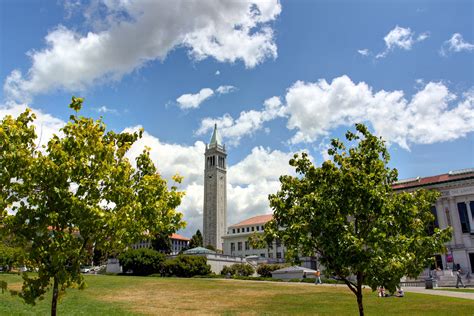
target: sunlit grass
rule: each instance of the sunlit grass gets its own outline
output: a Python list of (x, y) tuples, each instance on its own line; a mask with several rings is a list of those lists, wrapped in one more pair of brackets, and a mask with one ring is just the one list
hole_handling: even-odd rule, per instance
[[(59, 306), (58, 315), (134, 315), (138, 314), (155, 315), (324, 315), (357, 315), (358, 311), (355, 297), (346, 287), (326, 286), (316, 286), (312, 284), (265, 282), (253, 282), (237, 280), (160, 278), (123, 276), (85, 276), (89, 287), (84, 290), (69, 289)], [(379, 298), (368, 289), (364, 297), (366, 315), (472, 315), (474, 310), (474, 301), (461, 299), (410, 293), (403, 298)], [(48, 315), (50, 306), (50, 296), (33, 307), (23, 303), (19, 297), (0, 293), (0, 315)], [(16, 275), (0, 275), (0, 280), (6, 281), (16, 289), (20, 287), (21, 278)]]

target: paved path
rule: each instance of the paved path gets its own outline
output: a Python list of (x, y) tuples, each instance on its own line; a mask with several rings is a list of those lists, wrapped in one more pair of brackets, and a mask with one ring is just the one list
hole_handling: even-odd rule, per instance
[(474, 300), (474, 293), (443, 290), (432, 290), (426, 289), (422, 287), (403, 287), (404, 291), (407, 292), (426, 294), (442, 296), (460, 298)]
[[(407, 292), (425, 294), (441, 296), (450, 297), (460, 298), (474, 300), (474, 293), (453, 291), (438, 289), (440, 290), (430, 290), (423, 287), (403, 287), (404, 291)], [(222, 279), (218, 280), (235, 281), (248, 282), (267, 283), (271, 283), (276, 285), (289, 286), (315, 286), (313, 283), (288, 282), (280, 282), (248, 280), (223, 279)], [(332, 287), (342, 287), (348, 289), (346, 285), (342, 284), (330, 284), (325, 283), (316, 286)]]

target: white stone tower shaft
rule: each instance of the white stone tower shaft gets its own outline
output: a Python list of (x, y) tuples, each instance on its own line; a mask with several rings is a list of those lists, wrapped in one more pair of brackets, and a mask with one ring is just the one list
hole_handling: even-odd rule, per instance
[(222, 143), (217, 130), (217, 126), (215, 125), (212, 137), (210, 143), (206, 146), (205, 157), (204, 188), (203, 228), (203, 240), (204, 246), (211, 245), (218, 249), (223, 249), (223, 243), (222, 236), (226, 234), (227, 220), (227, 202), (226, 161), (227, 156), (225, 147)]

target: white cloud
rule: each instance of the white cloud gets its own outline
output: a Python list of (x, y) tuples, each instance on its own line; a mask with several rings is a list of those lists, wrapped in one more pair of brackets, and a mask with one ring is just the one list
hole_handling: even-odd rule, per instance
[[(281, 6), (278, 0), (260, 0), (230, 1), (203, 0), (159, 1), (100, 0), (93, 3), (96, 7), (100, 3), (100, 10), (84, 11), (90, 23), (96, 26), (96, 30), (83, 34), (61, 25), (52, 30), (45, 38), (46, 48), (28, 52), (33, 64), (24, 77), (18, 70), (14, 70), (5, 82), (4, 87), (8, 96), (16, 100), (27, 100), (34, 95), (56, 89), (63, 89), (74, 91), (84, 89), (94, 84), (117, 80), (143, 66), (150, 60), (163, 60), (172, 49), (179, 47), (187, 47), (190, 56), (197, 60), (213, 57), (220, 62), (235, 62), (241, 59), (247, 68), (255, 67), (266, 59), (277, 57), (277, 48), (269, 22), (274, 21), (281, 12)], [(97, 12), (101, 12), (103, 16), (97, 16)]]
[(371, 52), (367, 49), (361, 49), (356, 51), (358, 52), (358, 53), (363, 56), (368, 56), (370, 53)]
[(116, 114), (117, 116), (118, 112), (117, 109), (111, 108), (106, 107), (108, 106), (102, 106), (98, 108), (95, 108), (93, 109), (99, 113), (109, 113)]
[(235, 91), (238, 89), (234, 86), (230, 85), (222, 85), (224, 86), (219, 86), (216, 90), (217, 93), (222, 94), (227, 94)]
[[(184, 94), (180, 96), (180, 97), (176, 99), (178, 107), (182, 109), (199, 108), (200, 104), (211, 97), (215, 94), (213, 90), (209, 88), (202, 88), (198, 93), (194, 94)], [(227, 94), (233, 92), (237, 90), (237, 88), (231, 85), (223, 85), (218, 87), (215, 91), (218, 95)]]
[(408, 101), (405, 97), (403, 91), (380, 91), (376, 92), (364, 82), (355, 84), (346, 76), (336, 78), (330, 83), (323, 80), (313, 83), (299, 81), (289, 88), (286, 97), (286, 112), (289, 118), (287, 125), (289, 129), (296, 129), (296, 134), (291, 138), (291, 143), (312, 142), (323, 136), (328, 135), (331, 130), (341, 126), (349, 126), (357, 122), (367, 122), (371, 124), (377, 134), (382, 136), (387, 140), (398, 144), (402, 147), (408, 149), (410, 144), (428, 144), (456, 139), (465, 136), (474, 130), (474, 94), (472, 90), (467, 92), (460, 98), (450, 92), (444, 84), (435, 82), (429, 82)]
[(429, 33), (427, 32), (421, 33), (418, 37), (414, 38), (416, 33), (409, 28), (405, 28), (397, 26), (388, 33), (384, 38), (386, 49), (382, 52), (376, 55), (376, 58), (381, 58), (386, 57), (388, 53), (396, 48), (399, 48), (405, 50), (411, 50), (413, 45), (417, 42), (423, 41), (429, 37)]
[[(293, 154), (256, 146), (251, 153), (242, 160), (234, 165), (227, 167), (228, 185), (228, 225), (252, 216), (271, 212), (268, 201), (268, 194), (276, 192), (280, 187), (278, 177), (282, 174), (294, 174), (293, 170), (288, 163)], [(150, 155), (162, 176), (168, 179), (177, 172), (185, 178), (180, 187), (187, 192), (178, 210), (183, 212), (185, 221), (189, 224), (182, 233), (190, 237), (198, 229), (202, 229), (202, 217), (204, 186), (203, 154), (205, 150), (205, 144), (199, 141), (191, 146), (187, 146), (176, 144), (166, 144), (145, 131), (142, 138), (133, 145), (127, 156), (133, 160), (147, 146), (151, 148)], [(137, 131), (140, 127), (124, 129), (129, 132)], [(228, 155), (232, 155), (232, 151), (228, 151)]]
[(446, 56), (450, 52), (460, 52), (465, 51), (467, 52), (474, 51), (474, 44), (465, 41), (460, 33), (454, 33), (450, 39), (444, 42), (441, 48), (440, 53), (442, 56)]
[(214, 93), (212, 89), (208, 88), (202, 88), (198, 93), (194, 94), (184, 94), (180, 96), (180, 97), (176, 99), (178, 105), (181, 109), (198, 108), (202, 102), (211, 97)]
[[(242, 160), (234, 165), (228, 166), (228, 225), (235, 223), (252, 216), (271, 212), (268, 200), (268, 194), (277, 192), (280, 187), (278, 177), (283, 174), (294, 174), (294, 170), (287, 164), (293, 154), (261, 147), (256, 147)], [(135, 143), (126, 156), (134, 163), (135, 159), (143, 150), (146, 146), (150, 148), (150, 156), (157, 167), (160, 174), (166, 179), (170, 180), (173, 175), (179, 174), (185, 178), (179, 188), (187, 193), (178, 208), (184, 215), (184, 219), (188, 224), (182, 233), (190, 237), (198, 229), (202, 229), (202, 218), (204, 185), (204, 161), (205, 144), (199, 140), (192, 145), (169, 144), (162, 141), (145, 131), (142, 138)], [(36, 126), (43, 126), (43, 134), (42, 143), (45, 143), (66, 123), (56, 118), (39, 110), (33, 110), (37, 115)], [(8, 114), (16, 116), (23, 111), (26, 106), (11, 104), (0, 106), (0, 119)], [(141, 125), (124, 129), (125, 132), (139, 131)], [(274, 98), (270, 103), (277, 104)], [(228, 151), (229, 156), (234, 154)]]
[(264, 103), (264, 108), (260, 111), (252, 110), (246, 111), (242, 111), (237, 119), (232, 118), (229, 114), (224, 114), (223, 116), (216, 118), (207, 117), (202, 120), (199, 128), (196, 132), (197, 135), (202, 135), (210, 132), (216, 123), (222, 136), (227, 140), (229, 145), (237, 145), (243, 136), (251, 135), (258, 130), (262, 129), (265, 122), (270, 121), (278, 117), (282, 117), (285, 115), (284, 108), (279, 97), (273, 97), (268, 99)]

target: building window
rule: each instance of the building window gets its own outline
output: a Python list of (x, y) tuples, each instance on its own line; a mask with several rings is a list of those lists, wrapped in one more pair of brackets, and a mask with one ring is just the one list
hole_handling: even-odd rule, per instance
[(254, 231), (254, 227), (252, 225), (251, 229), (252, 233)]
[(277, 252), (276, 254), (276, 258), (281, 259), (282, 255), (281, 256), (281, 252)]
[(263, 231), (264, 230), (264, 226), (261, 226), (261, 230)]
[(240, 233), (240, 228), (238, 228), (237, 231), (237, 233)]
[(249, 244), (249, 242), (247, 241), (245, 241), (245, 250), (249, 250), (250, 249)]
[(261, 252), (260, 257), (265, 258), (265, 254), (263, 252), (262, 254)]
[(280, 239), (276, 239), (276, 247), (281, 247), (281, 243)]
[(238, 251), (242, 251), (242, 242), (239, 242), (237, 243), (238, 247)]
[(249, 232), (250, 230), (249, 226), (248, 228), (247, 226), (246, 231)]
[(469, 233), (470, 231), (469, 219), (467, 211), (466, 203), (462, 202), (463, 203), (457, 203), (458, 211), (461, 224), (461, 228), (463, 233)]
[(232, 233), (235, 234), (235, 229), (232, 229)]
[(235, 250), (235, 243), (232, 242), (231, 245), (231, 252), (234, 252)]
[(474, 222), (474, 201), (470, 201), (469, 204), (471, 212), (472, 219)]
[(273, 243), (272, 242), (269, 242), (267, 243), (268, 249), (273, 249)]
[(268, 258), (273, 258), (273, 253), (268, 253)]
[(434, 217), (434, 221), (428, 224), (428, 228), (427, 228), (429, 236), (434, 234), (434, 230), (435, 228), (439, 228), (438, 220), (437, 211), (435, 206), (432, 206), (431, 211), (431, 212)]
[(258, 227), (257, 225), (256, 230), (259, 231), (259, 226)]

